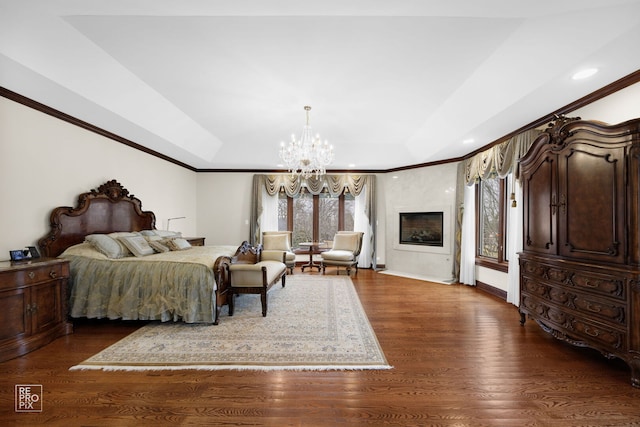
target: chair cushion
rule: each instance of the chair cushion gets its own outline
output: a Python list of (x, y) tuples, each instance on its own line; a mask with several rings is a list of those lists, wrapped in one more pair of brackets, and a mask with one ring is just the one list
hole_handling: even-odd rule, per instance
[(357, 250), (359, 235), (356, 233), (352, 234), (336, 234), (334, 238), (334, 242), (332, 250), (353, 251)]
[[(266, 258), (272, 260), (276, 259), (277, 258), (271, 254), (278, 254), (276, 255), (279, 260), (281, 256), (280, 254), (284, 251), (280, 250), (264, 250), (261, 252), (261, 256), (263, 259)], [(285, 252), (286, 260), (287, 263), (291, 262), (295, 262), (295, 257), (296, 257), (295, 253), (291, 252)]]
[(321, 254), (322, 260), (333, 261), (354, 261), (354, 256), (352, 251), (344, 250), (337, 250), (331, 249), (333, 250), (326, 251)]

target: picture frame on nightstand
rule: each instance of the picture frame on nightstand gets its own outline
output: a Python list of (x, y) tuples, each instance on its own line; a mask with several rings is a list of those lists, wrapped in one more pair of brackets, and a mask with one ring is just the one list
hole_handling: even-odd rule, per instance
[(30, 255), (28, 250), (24, 250), (20, 249), (22, 250), (9, 250), (11, 262), (12, 261), (22, 261), (30, 258)]

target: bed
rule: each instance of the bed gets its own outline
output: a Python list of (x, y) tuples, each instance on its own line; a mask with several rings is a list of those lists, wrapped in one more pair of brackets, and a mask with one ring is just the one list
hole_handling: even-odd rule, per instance
[(190, 246), (178, 233), (155, 229), (155, 213), (142, 210), (142, 202), (115, 180), (110, 180), (96, 189), (79, 195), (76, 207), (61, 206), (54, 209), (50, 217), (51, 231), (38, 242), (43, 256), (65, 258), (70, 262), (70, 278), (68, 291), (69, 315), (73, 318), (106, 318), (110, 319), (175, 321), (218, 324), (220, 308), (225, 302), (226, 282), (224, 264), (230, 262), (238, 246)]

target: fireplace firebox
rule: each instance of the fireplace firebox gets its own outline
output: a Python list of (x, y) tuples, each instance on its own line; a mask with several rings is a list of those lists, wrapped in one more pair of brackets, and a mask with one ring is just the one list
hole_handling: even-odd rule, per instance
[(414, 212), (402, 213), (399, 213), (399, 244), (427, 246), (443, 247), (443, 212)]

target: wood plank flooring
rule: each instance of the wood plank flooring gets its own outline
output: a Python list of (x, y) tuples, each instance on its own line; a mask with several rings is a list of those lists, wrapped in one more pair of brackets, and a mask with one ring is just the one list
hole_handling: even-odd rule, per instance
[[(269, 371), (265, 372), (223, 371), (106, 372), (98, 371), (67, 371), (73, 366), (135, 330), (141, 324), (117, 322), (77, 322), (75, 332), (23, 357), (0, 363), (0, 425), (122, 426), (169, 425), (369, 426), (640, 426), (640, 390), (630, 386), (630, 370), (620, 361), (606, 359), (595, 351), (571, 347), (548, 336), (532, 321), (520, 327), (517, 309), (504, 301), (469, 286), (436, 284), (361, 270), (353, 280), (363, 305), (392, 369), (379, 371)], [(16, 384), (41, 384), (44, 391), (42, 413), (14, 413), (14, 388)]]

